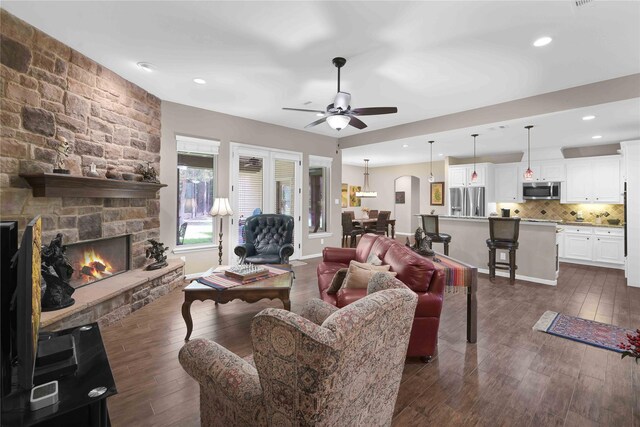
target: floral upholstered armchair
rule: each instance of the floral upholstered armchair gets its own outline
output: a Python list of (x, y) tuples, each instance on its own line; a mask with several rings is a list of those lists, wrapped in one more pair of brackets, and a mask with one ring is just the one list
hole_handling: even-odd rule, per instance
[(201, 425), (206, 426), (338, 426), (390, 426), (403, 369), (409, 338), (418, 296), (398, 281), (378, 272), (369, 283), (369, 295), (341, 309), (317, 299), (309, 301), (300, 315), (279, 309), (265, 309), (255, 316), (251, 330), (255, 366), (212, 341), (200, 339), (189, 342), (180, 351), (179, 358), (183, 368), (200, 383)]

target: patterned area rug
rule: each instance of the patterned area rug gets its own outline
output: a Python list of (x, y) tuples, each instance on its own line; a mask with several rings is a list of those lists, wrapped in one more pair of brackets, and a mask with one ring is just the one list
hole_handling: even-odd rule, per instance
[(627, 338), (626, 334), (633, 333), (633, 331), (613, 325), (593, 321), (550, 311), (546, 311), (532, 329), (561, 337), (620, 353), (624, 351), (616, 346), (622, 342), (627, 342)]

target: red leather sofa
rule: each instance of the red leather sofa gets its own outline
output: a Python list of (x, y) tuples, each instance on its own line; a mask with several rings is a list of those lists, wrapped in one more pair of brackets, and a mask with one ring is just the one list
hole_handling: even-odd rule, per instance
[(418, 303), (413, 323), (407, 355), (428, 358), (434, 355), (436, 349), (440, 316), (443, 304), (444, 282), (444, 275), (436, 269), (428, 259), (415, 253), (409, 248), (390, 238), (373, 234), (365, 234), (361, 238), (356, 248), (324, 248), (323, 253), (323, 260), (317, 267), (318, 286), (320, 291), (321, 299), (340, 308), (366, 296), (366, 289), (341, 289), (335, 294), (326, 294), (336, 272), (340, 269), (347, 267), (352, 259), (364, 263), (372, 252), (386, 265), (391, 265), (390, 271), (397, 272), (397, 278), (411, 289), (418, 294)]

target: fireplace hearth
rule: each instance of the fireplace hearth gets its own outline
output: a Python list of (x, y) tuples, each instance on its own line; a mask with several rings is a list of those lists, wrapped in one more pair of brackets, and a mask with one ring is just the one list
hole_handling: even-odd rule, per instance
[(125, 272), (129, 270), (131, 265), (131, 257), (130, 253), (131, 239), (131, 235), (121, 235), (123, 236), (112, 237), (80, 242), (68, 245), (66, 249), (66, 256), (74, 271), (70, 280), (69, 284), (76, 289)]

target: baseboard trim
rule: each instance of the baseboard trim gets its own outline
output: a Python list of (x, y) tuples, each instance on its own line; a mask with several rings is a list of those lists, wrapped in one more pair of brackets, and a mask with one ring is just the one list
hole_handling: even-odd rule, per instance
[(322, 257), (322, 253), (318, 253), (316, 254), (312, 254), (301, 256), (297, 259), (301, 260), (304, 260), (314, 258)]
[[(537, 278), (516, 274), (516, 279), (519, 280), (536, 283), (552, 286), (557, 286), (557, 280), (553, 280)], [(496, 270), (496, 276), (504, 277), (509, 278), (510, 276), (508, 272)], [(489, 270), (482, 268), (478, 268), (479, 273), (489, 274)]]
[(624, 270), (625, 268), (624, 264), (613, 264), (593, 261), (579, 260), (573, 259), (559, 258), (560, 262), (565, 263), (577, 264), (582, 265), (598, 267), (615, 269)]

